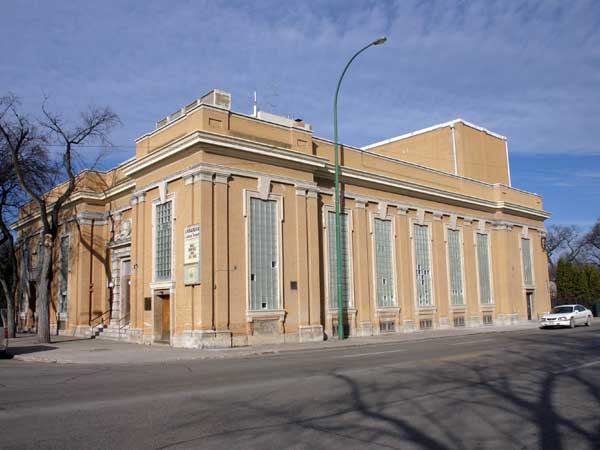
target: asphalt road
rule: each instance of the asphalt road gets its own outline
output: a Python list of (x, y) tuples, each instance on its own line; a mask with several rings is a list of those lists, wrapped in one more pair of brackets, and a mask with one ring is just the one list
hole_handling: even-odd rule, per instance
[(364, 346), (355, 348), (304, 351), (222, 360), (173, 362), (143, 365), (86, 366), (0, 361), (0, 449), (175, 449), (405, 449), (569, 449), (600, 449), (600, 325), (587, 328), (519, 331)]

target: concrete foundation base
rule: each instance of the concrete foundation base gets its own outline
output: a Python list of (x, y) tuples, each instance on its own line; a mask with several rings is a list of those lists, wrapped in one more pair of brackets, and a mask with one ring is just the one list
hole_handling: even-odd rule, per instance
[(403, 321), (402, 332), (406, 333), (410, 333), (415, 331), (415, 325), (413, 320), (405, 320)]
[(482, 325), (482, 321), (480, 316), (476, 315), (472, 316), (467, 320), (466, 326), (469, 327), (478, 327)]
[(129, 342), (137, 343), (140, 344), (144, 343), (143, 334), (143, 330), (141, 329), (133, 328), (129, 328), (128, 333), (128, 338)]
[(314, 342), (323, 341), (324, 339), (323, 327), (320, 325), (306, 325), (299, 327), (299, 342)]
[(521, 320), (518, 314), (514, 313), (515, 314), (498, 314), (495, 321), (497, 325), (511, 325), (516, 324), (521, 322)]
[(188, 330), (179, 335), (173, 336), (171, 339), (171, 344), (174, 347), (189, 348), (205, 349), (228, 348), (232, 347), (232, 333), (228, 331), (200, 330)]
[(440, 317), (439, 319), (439, 323), (438, 328), (441, 329), (446, 329), (450, 328), (450, 325), (448, 317)]
[(255, 333), (247, 337), (247, 342), (249, 346), (258, 345), (281, 344), (286, 342), (286, 335), (282, 333), (274, 333), (270, 334), (264, 333)]
[(92, 333), (92, 329), (90, 326), (86, 325), (78, 325), (72, 328), (72, 334), (73, 336), (82, 337), (91, 337)]
[(372, 336), (373, 334), (373, 324), (370, 322), (361, 322), (357, 328), (356, 331), (355, 336)]

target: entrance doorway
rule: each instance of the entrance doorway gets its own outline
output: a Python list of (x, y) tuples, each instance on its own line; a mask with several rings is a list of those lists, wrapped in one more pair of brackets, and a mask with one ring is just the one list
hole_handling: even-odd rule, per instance
[(166, 290), (155, 291), (154, 304), (154, 342), (162, 342), (169, 343), (170, 339), (171, 329), (170, 324), (171, 320), (170, 315), (170, 292)]
[(131, 264), (130, 260), (122, 260), (121, 271), (120, 293), (121, 297), (121, 318), (122, 322), (121, 326), (129, 325), (130, 321), (130, 280)]
[(533, 310), (533, 292), (526, 292), (527, 312), (527, 320), (532, 320)]
[(162, 332), (161, 337), (162, 341), (170, 341), (170, 296), (167, 295), (162, 298)]

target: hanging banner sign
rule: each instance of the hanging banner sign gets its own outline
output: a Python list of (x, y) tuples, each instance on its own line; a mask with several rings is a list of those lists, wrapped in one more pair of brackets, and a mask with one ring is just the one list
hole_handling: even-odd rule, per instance
[(189, 285), (200, 284), (200, 241), (201, 233), (199, 224), (196, 224), (185, 227), (184, 232), (184, 284)]

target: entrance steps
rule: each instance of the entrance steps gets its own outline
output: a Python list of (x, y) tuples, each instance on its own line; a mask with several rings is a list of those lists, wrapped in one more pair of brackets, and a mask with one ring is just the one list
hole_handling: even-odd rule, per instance
[(92, 334), (92, 338), (112, 340), (121, 341), (129, 341), (129, 325), (119, 326), (114, 324), (110, 324), (107, 326), (101, 324), (93, 328)]

